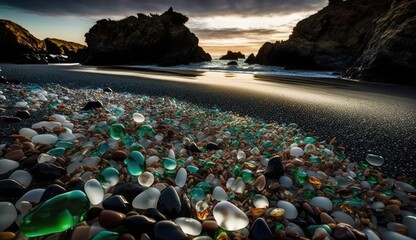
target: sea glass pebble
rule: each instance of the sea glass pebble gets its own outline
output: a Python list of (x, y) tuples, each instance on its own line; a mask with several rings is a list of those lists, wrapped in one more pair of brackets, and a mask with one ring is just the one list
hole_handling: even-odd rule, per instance
[(128, 158), (125, 159), (124, 162), (127, 166), (128, 171), (131, 175), (136, 176), (138, 176), (143, 173), (146, 169), (146, 165), (144, 157), (139, 151), (131, 151)]
[(212, 194), (213, 198), (219, 201), (226, 201), (228, 200), (228, 196), (226, 192), (222, 187), (218, 186), (216, 187), (215, 187)]
[(50, 132), (56, 127), (62, 127), (62, 124), (58, 122), (54, 122), (42, 121), (43, 122), (36, 123), (31, 126), (31, 128), (35, 129), (44, 128)]
[(27, 192), (21, 197), (16, 201), (15, 205), (16, 209), (21, 210), (21, 202), (25, 201), (36, 204), (39, 203), (45, 191), (45, 189), (41, 188), (36, 188)]
[(265, 196), (258, 194), (257, 194), (253, 196), (253, 203), (256, 208), (267, 208), (269, 205), (269, 201)]
[(325, 197), (315, 197), (311, 199), (310, 203), (315, 206), (318, 206), (328, 211), (331, 211), (333, 207), (331, 200)]
[(35, 136), (31, 139), (34, 144), (38, 143), (49, 144), (54, 144), (58, 141), (58, 137), (56, 135), (50, 134), (40, 134)]
[(303, 149), (299, 147), (295, 146), (297, 147), (292, 147), (290, 150), (290, 154), (292, 157), (296, 157), (296, 158), (303, 155), (304, 153)]
[(141, 174), (138, 178), (138, 180), (139, 184), (146, 187), (150, 187), (154, 182), (154, 175), (152, 173), (148, 172), (145, 172)]
[(21, 135), (28, 136), (26, 137), (31, 138), (39, 134), (34, 130), (30, 128), (23, 128), (19, 130), (19, 134)]
[(23, 186), (28, 187), (30, 184), (32, 180), (32, 177), (30, 173), (24, 170), (15, 170), (9, 177), (9, 179), (13, 179), (21, 183)]
[(284, 200), (279, 200), (277, 204), (278, 207), (283, 209), (284, 211), (284, 217), (288, 219), (294, 219), (298, 216), (298, 212), (296, 208), (293, 204), (289, 202)]
[(0, 174), (3, 174), (8, 172), (19, 167), (19, 163), (13, 160), (7, 159), (0, 159)]
[(134, 208), (141, 209), (145, 209), (156, 208), (161, 192), (157, 189), (153, 187), (150, 187), (138, 195), (133, 199), (132, 205)]
[(177, 173), (175, 180), (176, 185), (180, 186), (178, 187), (183, 187), (185, 185), (187, 178), (187, 172), (184, 168), (180, 168)]
[(89, 200), (92, 205), (97, 205), (101, 203), (103, 201), (104, 197), (104, 192), (103, 188), (98, 180), (94, 179), (90, 179), (85, 183), (84, 188), (86, 194)]
[(181, 227), (182, 231), (187, 234), (193, 236), (197, 236), (201, 233), (202, 229), (202, 224), (198, 221), (194, 219), (190, 218), (180, 217), (181, 218), (177, 218), (175, 221), (176, 224)]
[(0, 202), (0, 232), (3, 231), (11, 225), (15, 220), (17, 216), (17, 212), (13, 204), (12, 204), (8, 202)]
[(145, 121), (145, 118), (142, 114), (138, 113), (133, 113), (133, 120), (137, 123), (141, 123)]
[(119, 181), (119, 174), (118, 170), (112, 167), (110, 167), (103, 169), (96, 177), (96, 179), (100, 182), (103, 187), (104, 188), (108, 188), (116, 185)]
[(394, 185), (399, 188), (406, 192), (414, 193), (416, 192), (416, 188), (409, 184), (401, 181), (395, 181)]
[(381, 156), (372, 154), (368, 154), (366, 157), (366, 161), (372, 165), (375, 166), (381, 166), (384, 162), (384, 158)]
[(355, 222), (353, 218), (348, 214), (341, 211), (336, 211), (332, 212), (331, 216), (335, 218), (334, 219), (340, 222), (342, 222), (350, 225), (353, 226), (355, 225)]
[(218, 225), (222, 228), (228, 231), (233, 231), (238, 230), (244, 228), (248, 225), (249, 221), (249, 220), (245, 213), (231, 203), (227, 201), (221, 201), (223, 202), (219, 202), (214, 208), (213, 211), (213, 215)]
[(41, 205), (25, 215), (21, 222), (21, 230), (24, 235), (28, 237), (35, 237), (64, 231), (74, 226), (85, 219), (84, 218), (90, 206), (87, 196), (81, 191), (76, 190), (58, 195), (48, 200)]
[(416, 239), (416, 216), (407, 216), (403, 217), (403, 223), (408, 229), (408, 235), (413, 238)]

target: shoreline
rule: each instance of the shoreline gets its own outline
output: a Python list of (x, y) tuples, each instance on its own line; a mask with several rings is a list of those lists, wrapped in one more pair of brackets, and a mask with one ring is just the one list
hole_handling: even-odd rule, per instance
[[(303, 130), (314, 132), (324, 140), (335, 136), (347, 149), (348, 156), (353, 160), (362, 160), (367, 153), (379, 154), (386, 158), (387, 166), (382, 169), (385, 174), (400, 175), (416, 174), (416, 154), (412, 151), (416, 146), (411, 140), (416, 134), (412, 120), (416, 119), (414, 104), (416, 104), (416, 88), (369, 83), (331, 80), (278, 77), (260, 77), (248, 74), (230, 74), (214, 72), (185, 73), (130, 71), (108, 67), (72, 66), (67, 67), (57, 66), (1, 65), (5, 75), (30, 83), (40, 84), (53, 83), (79, 88), (91, 87), (96, 88), (110, 87), (117, 92), (127, 92), (143, 94), (151, 96), (170, 96), (205, 107), (218, 107), (224, 110), (258, 118), (268, 122), (287, 123), (297, 123)], [(258, 86), (259, 90), (253, 89)]]

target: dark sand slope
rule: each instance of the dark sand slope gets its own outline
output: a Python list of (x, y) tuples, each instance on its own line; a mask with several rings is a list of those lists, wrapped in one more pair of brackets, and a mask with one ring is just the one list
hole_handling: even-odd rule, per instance
[(367, 153), (381, 154), (387, 161), (382, 167), (383, 172), (389, 175), (399, 175), (416, 176), (416, 88), (372, 83), (354, 82), (335, 79), (317, 79), (256, 76), (245, 74), (187, 72), (183, 73), (144, 71), (135, 71), (122, 68), (101, 68), (78, 66), (5, 65), (0, 65), (7, 78), (18, 79), (22, 82), (39, 84), (56, 83), (71, 87), (90, 87), (97, 88), (110, 87), (115, 91), (129, 92), (159, 96), (173, 96), (179, 99), (209, 107), (216, 106), (222, 109), (281, 123), (298, 123), (305, 131), (313, 131), (323, 139), (335, 136), (347, 149), (348, 156), (354, 160), (364, 160)]

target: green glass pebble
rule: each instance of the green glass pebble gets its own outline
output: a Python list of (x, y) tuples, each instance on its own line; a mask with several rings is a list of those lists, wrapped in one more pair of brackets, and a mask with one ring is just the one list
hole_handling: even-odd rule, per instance
[(343, 202), (343, 199), (341, 198), (331, 198), (331, 202), (335, 204), (338, 204)]
[(125, 135), (124, 126), (121, 124), (112, 124), (110, 128), (110, 137), (116, 140), (119, 140), (125, 137)]
[(250, 152), (251, 153), (256, 155), (260, 153), (260, 150), (256, 147), (255, 147), (251, 149)]
[(289, 170), (292, 174), (296, 174), (298, 171), (299, 170), (295, 167), (291, 168)]
[(262, 156), (266, 158), (269, 158), (273, 155), (269, 152), (266, 151), (262, 153)]
[(304, 140), (305, 144), (311, 144), (315, 142), (316, 141), (315, 138), (311, 137), (306, 137)]
[(369, 176), (367, 179), (367, 180), (370, 184), (374, 185), (378, 183), (378, 181), (377, 177), (373, 176)]
[(357, 173), (357, 179), (361, 181), (365, 180), (365, 174), (361, 172), (359, 173)]
[(147, 136), (152, 137), (156, 136), (155, 135), (155, 132), (152, 127), (153, 126), (151, 126), (147, 124), (145, 125), (140, 126), (140, 127), (137, 132), (138, 137), (141, 138), (142, 138), (147, 135)]
[(202, 168), (205, 169), (211, 169), (215, 167), (217, 165), (213, 162), (211, 161), (207, 161), (203, 164)]
[(124, 109), (120, 108), (116, 108), (114, 111), (114, 114), (120, 116), (118, 115), (122, 115), (124, 113)]
[(365, 170), (369, 168), (370, 168), (370, 164), (369, 164), (365, 162), (362, 161), (358, 163), (358, 167), (363, 170)]
[(122, 140), (125, 145), (127, 146), (131, 146), (134, 142), (134, 138), (131, 136), (125, 136)]
[(90, 239), (91, 240), (118, 240), (119, 238), (119, 234), (115, 232), (112, 232), (107, 230), (103, 230)]
[(346, 203), (356, 207), (361, 207), (362, 205), (362, 200), (359, 198), (351, 198), (347, 199), (344, 203)]
[(238, 147), (240, 144), (241, 143), (237, 140), (235, 140), (231, 143), (232, 147)]
[(320, 163), (321, 161), (321, 159), (317, 156), (311, 156), (309, 159), (310, 162), (315, 163)]
[(206, 193), (210, 193), (212, 189), (211, 184), (207, 182), (202, 182), (198, 183), (195, 187), (200, 188)]
[(269, 148), (272, 147), (273, 143), (271, 141), (267, 140), (265, 140), (262, 145), (264, 149), (265, 148)]
[(231, 172), (236, 176), (239, 176), (241, 172), (241, 165), (242, 164), (238, 163), (236, 164), (231, 168)]
[(251, 170), (247, 169), (245, 169), (241, 172), (241, 176), (242, 178), (244, 183), (253, 183), (255, 180), (254, 174)]
[(118, 183), (119, 179), (119, 174), (118, 170), (112, 167), (110, 167), (103, 169), (96, 177), (96, 178), (104, 188), (106, 188), (114, 186)]
[(55, 101), (53, 102), (49, 104), (48, 103), (48, 108), (51, 109), (55, 109), (59, 103), (58, 101)]
[(255, 135), (257, 137), (261, 137), (263, 135), (263, 131), (257, 131)]
[(135, 142), (135, 144), (134, 142), (131, 146), (131, 150), (137, 150), (139, 151), (145, 148), (140, 144)]
[(127, 165), (127, 169), (130, 174), (134, 176), (138, 176), (142, 174), (146, 169), (146, 165), (144, 157), (139, 151), (131, 151), (128, 158), (125, 159), (124, 162)]
[(23, 217), (20, 228), (24, 235), (28, 237), (34, 237), (41, 236), (53, 233), (57, 233), (65, 231), (74, 226), (83, 220), (89, 208), (90, 204), (86, 195), (86, 194), (78, 190), (72, 191), (58, 195), (46, 201), (42, 204), (31, 211)]
[(175, 179), (177, 172), (176, 170), (167, 170), (164, 175), (166, 176), (164, 177), (168, 177), (172, 179)]
[(322, 189), (328, 194), (333, 195), (337, 192), (336, 191), (335, 187), (331, 186), (323, 186)]
[(199, 169), (198, 167), (192, 165), (188, 165), (186, 168), (188, 172), (192, 173), (196, 173)]
[(316, 196), (316, 192), (313, 190), (309, 189), (305, 189), (302, 193), (303, 198), (309, 200)]
[(100, 154), (101, 155), (102, 155), (107, 151), (111, 149), (109, 145), (107, 143), (103, 143), (99, 145), (99, 147), (98, 151)]
[(386, 190), (382, 192), (387, 196), (390, 197), (394, 196), (394, 192), (390, 189)]
[(56, 148), (57, 147), (61, 147), (66, 149), (70, 149), (74, 148), (74, 144), (71, 142), (61, 141), (59, 141), (55, 143)]
[(62, 157), (65, 155), (65, 148), (61, 147), (55, 147), (57, 148), (50, 149), (47, 153), (50, 155)]
[(299, 144), (302, 143), (302, 139), (299, 137), (295, 137), (294, 139), (295, 143)]
[(307, 179), (307, 173), (302, 171), (297, 171), (295, 175), (295, 178), (299, 184), (303, 184)]
[(95, 127), (95, 129), (94, 130), (98, 132), (103, 132), (107, 130), (108, 125), (105, 123), (98, 123)]
[(352, 191), (355, 197), (359, 196), (362, 192), (360, 189), (355, 188), (351, 188)]
[(215, 159), (220, 159), (221, 157), (221, 155), (216, 153), (217, 154), (213, 154), (212, 157)]
[(310, 225), (307, 227), (307, 231), (313, 236), (316, 230), (316, 229), (321, 228), (325, 229), (325, 230), (328, 234), (332, 234), (332, 229), (326, 224), (322, 224), (318, 225)]
[(167, 158), (162, 158), (162, 164), (165, 169), (169, 170), (173, 170), (177, 167), (177, 163), (175, 159), (169, 158), (165, 157)]
[(281, 230), (284, 230), (285, 228), (284, 224), (280, 223), (276, 225), (275, 228), (275, 233), (276, 233)]
[(195, 187), (191, 189), (190, 194), (191, 198), (197, 201), (199, 201), (205, 199), (205, 193), (203, 189), (199, 187)]
[(182, 159), (177, 159), (177, 165), (180, 166), (184, 166), (185, 165), (185, 161)]
[(154, 172), (154, 174), (153, 174), (155, 178), (161, 179), (165, 179), (165, 176), (164, 175), (159, 173), (160, 172)]

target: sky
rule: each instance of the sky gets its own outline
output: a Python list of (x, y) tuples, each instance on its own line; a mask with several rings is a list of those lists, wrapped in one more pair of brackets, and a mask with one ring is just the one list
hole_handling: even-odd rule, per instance
[(70, 1), (50, 0), (0, 0), (0, 18), (13, 21), (27, 29), (40, 40), (48, 37), (52, 37), (85, 44), (84, 34), (100, 19), (109, 18), (116, 20), (139, 13), (147, 14), (152, 13), (161, 14), (171, 6), (176, 11), (188, 16), (189, 20), (186, 25), (199, 39), (200, 45), (213, 56), (217, 56), (225, 54), (227, 50), (240, 51), (246, 54), (256, 53), (263, 43), (269, 41), (273, 42), (287, 39), (297, 22), (315, 13), (320, 9), (327, 5), (327, 0), (175, 0), (74, 0)]

